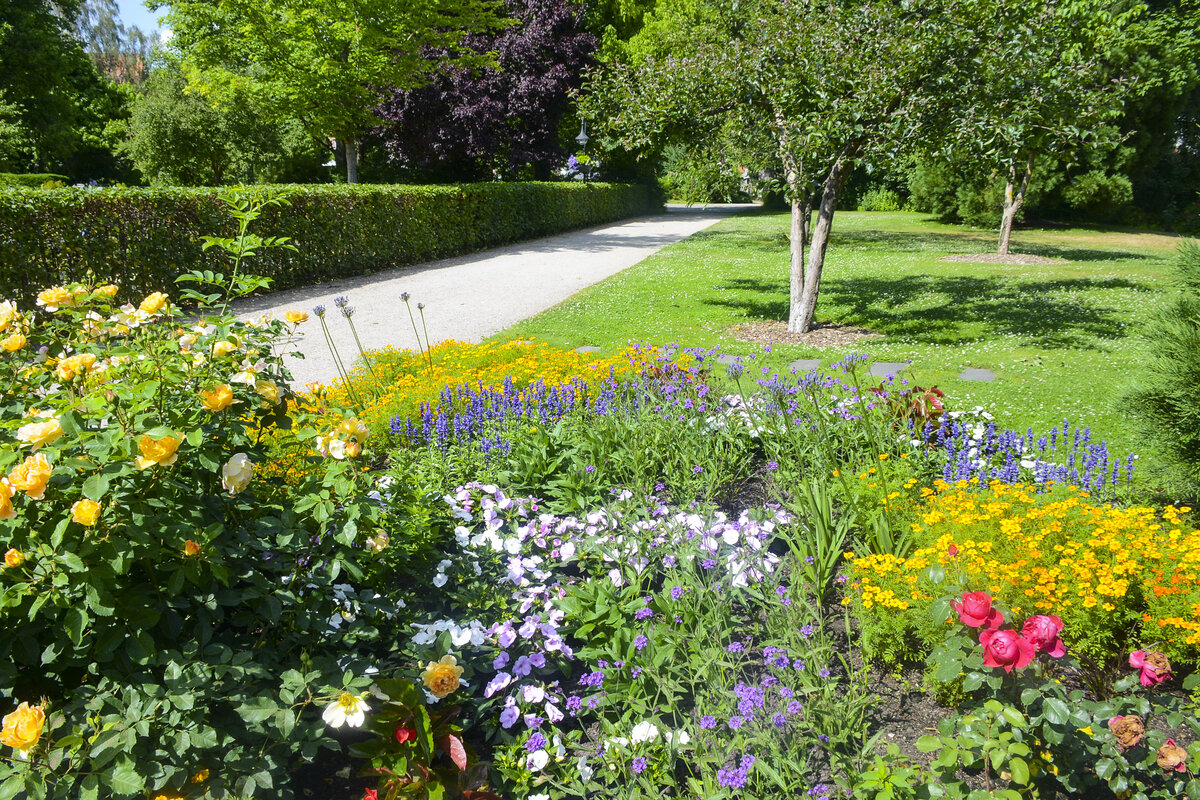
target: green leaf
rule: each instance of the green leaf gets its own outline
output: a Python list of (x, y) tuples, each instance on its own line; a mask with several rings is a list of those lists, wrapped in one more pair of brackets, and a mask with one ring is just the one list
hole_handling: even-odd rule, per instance
[(935, 673), (935, 680), (945, 683), (954, 680), (960, 674), (960, 665), (958, 661), (952, 658), (948, 658), (938, 664)]
[(1117, 767), (1115, 760), (1111, 758), (1101, 758), (1095, 762), (1095, 771), (1098, 777), (1104, 780), (1108, 780), (1116, 773)]
[(85, 612), (77, 606), (68, 609), (64, 619), (64, 627), (71, 640), (75, 645), (79, 645), (82, 641), (83, 634), (87, 624), (88, 618)]
[(136, 794), (144, 788), (144, 779), (137, 772), (133, 758), (126, 754), (120, 754), (115, 760), (112, 767), (103, 774), (104, 782), (114, 794), (124, 796)]
[(1011, 774), (1011, 780), (1018, 785), (1024, 785), (1028, 784), (1030, 777), (1030, 773), (1028, 765), (1024, 759), (1018, 758), (1011, 758), (1008, 762), (1008, 769)]
[(916, 749), (921, 752), (926, 753), (934, 752), (942, 747), (942, 742), (940, 737), (931, 735), (920, 736), (915, 743)]
[(1060, 699), (1051, 697), (1046, 699), (1043, 705), (1043, 717), (1052, 724), (1057, 725), (1065, 724), (1070, 717), (1070, 710), (1066, 703)]
[(1025, 718), (1017, 709), (1010, 707), (1005, 707), (1001, 713), (1004, 718), (1012, 727), (1025, 727), (1026, 723)]
[(109, 490), (110, 484), (110, 477), (103, 473), (95, 473), (87, 478), (83, 483), (82, 488), (82, 492), (85, 497), (94, 501), (100, 501)]

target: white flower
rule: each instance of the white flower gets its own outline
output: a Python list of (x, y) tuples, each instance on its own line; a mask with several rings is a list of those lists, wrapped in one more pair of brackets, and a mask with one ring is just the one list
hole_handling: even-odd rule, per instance
[(676, 731), (666, 730), (663, 735), (664, 739), (668, 745), (682, 746), (687, 745), (690, 741), (690, 735), (683, 729)]
[(659, 731), (655, 725), (648, 721), (643, 721), (635, 726), (631, 733), (631, 739), (634, 744), (655, 741), (659, 735)]
[(549, 795), (545, 793), (542, 793), (534, 795), (529, 795), (528, 800), (549, 800)]
[(578, 760), (577, 765), (578, 771), (581, 779), (586, 782), (594, 775), (594, 771), (588, 763), (586, 757), (582, 756)]
[(241, 493), (249, 484), (253, 474), (254, 466), (245, 453), (236, 453), (222, 468), (222, 486), (231, 496)]
[(432, 581), (433, 585), (439, 588), (443, 586), (447, 583), (448, 579), (447, 575), (443, 572), (438, 572), (435, 576)]
[(546, 767), (550, 759), (549, 753), (544, 750), (538, 750), (529, 755), (527, 761), (527, 768), (532, 772), (539, 772)]
[(361, 696), (343, 693), (338, 698), (326, 708), (322, 715), (324, 722), (334, 728), (339, 728), (344, 724), (350, 727), (361, 727), (365, 720), (365, 712), (371, 710)]

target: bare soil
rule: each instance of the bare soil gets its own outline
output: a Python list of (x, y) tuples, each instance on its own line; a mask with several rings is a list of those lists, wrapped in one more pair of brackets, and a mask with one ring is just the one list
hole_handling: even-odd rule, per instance
[(828, 323), (818, 323), (808, 332), (803, 334), (788, 332), (786, 323), (782, 321), (762, 321), (738, 325), (732, 330), (732, 334), (741, 341), (764, 345), (771, 344), (800, 344), (818, 348), (845, 346), (863, 339), (880, 338), (881, 334), (876, 333), (864, 328)]

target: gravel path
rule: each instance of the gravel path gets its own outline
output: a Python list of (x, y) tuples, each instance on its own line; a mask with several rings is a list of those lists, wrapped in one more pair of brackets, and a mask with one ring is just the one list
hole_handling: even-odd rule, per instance
[[(335, 296), (348, 296), (362, 345), (368, 349), (391, 345), (407, 348), (415, 346), (413, 330), (400, 295), (409, 291), (414, 315), (417, 302), (424, 302), (430, 342), (452, 339), (477, 342), (521, 320), (556, 305), (582, 289), (634, 265), (665, 246), (685, 238), (751, 206), (740, 204), (704, 207), (669, 206), (667, 213), (500, 247), (476, 253), (300, 289), (277, 292), (238, 303), (237, 312), (247, 320), (269, 313), (277, 317), (292, 309), (310, 311), (318, 304), (328, 307), (326, 319), (342, 358), (348, 362), (358, 355), (349, 328), (333, 306)], [(305, 359), (286, 358), (297, 388), (311, 382), (327, 382), (338, 375), (315, 316), (302, 326), (298, 347)]]

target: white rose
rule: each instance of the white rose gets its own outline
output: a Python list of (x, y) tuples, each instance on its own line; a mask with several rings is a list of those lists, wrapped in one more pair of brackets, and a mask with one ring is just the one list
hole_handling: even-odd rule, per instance
[(231, 457), (227, 463), (222, 467), (222, 486), (231, 496), (239, 494), (248, 486), (253, 474), (253, 464), (245, 453), (238, 453)]

